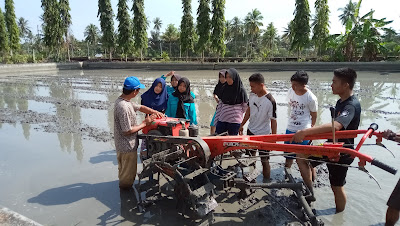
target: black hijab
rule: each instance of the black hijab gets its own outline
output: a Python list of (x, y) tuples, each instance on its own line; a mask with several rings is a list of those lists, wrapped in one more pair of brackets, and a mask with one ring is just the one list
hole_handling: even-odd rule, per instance
[(224, 76), (225, 78), (225, 74), (227, 70), (225, 69), (223, 69), (219, 71), (218, 78), (218, 83), (215, 87), (213, 94), (215, 94), (219, 97), (217, 98), (220, 98), (222, 94), (222, 89), (224, 84), (226, 84), (226, 81), (225, 83), (221, 83), (219, 79), (220, 75)]
[(228, 85), (227, 81), (223, 86), (222, 90), (222, 94), (220, 98), (224, 104), (232, 105), (246, 103), (248, 102), (248, 97), (241, 80), (239, 75), (236, 69), (232, 68), (231, 68), (227, 70), (225, 76), (228, 72), (231, 77), (232, 77), (233, 81), (233, 85)]
[[(179, 79), (177, 87), (175, 91), (171, 94), (179, 99), (176, 113), (176, 117), (179, 118), (186, 118), (185, 113), (184, 107), (184, 103), (194, 103), (194, 99), (191, 95), (190, 86), (190, 80), (185, 77), (183, 77)], [(186, 91), (182, 93), (181, 92), (180, 93), (178, 88), (181, 83), (185, 83), (186, 85)]]

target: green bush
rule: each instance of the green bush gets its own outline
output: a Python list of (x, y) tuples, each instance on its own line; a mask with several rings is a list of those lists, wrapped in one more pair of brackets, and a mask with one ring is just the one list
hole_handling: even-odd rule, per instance
[(170, 61), (170, 58), (167, 52), (163, 52), (162, 55), (162, 60), (165, 61)]
[(12, 63), (17, 64), (27, 63), (28, 61), (28, 59), (29, 55), (23, 54), (15, 54), (11, 57)]

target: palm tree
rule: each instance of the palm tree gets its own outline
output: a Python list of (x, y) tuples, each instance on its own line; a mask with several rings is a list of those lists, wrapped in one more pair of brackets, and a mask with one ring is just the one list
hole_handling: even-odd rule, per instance
[(275, 45), (275, 43), (277, 36), (277, 30), (274, 26), (272, 22), (268, 25), (268, 26), (264, 34), (263, 35), (263, 40), (268, 49), (272, 50)]
[(173, 24), (169, 24), (164, 33), (162, 37), (163, 38), (165, 42), (169, 43), (169, 56), (171, 56), (171, 48), (172, 42), (174, 42), (178, 40), (179, 39), (179, 35), (178, 30)]
[(24, 19), (26, 18), (20, 17), (18, 21), (18, 25), (20, 38), (26, 38), (31, 31), (29, 26), (28, 25), (28, 20)]
[[(89, 44), (93, 46), (93, 45), (97, 44), (97, 43), (100, 38), (100, 31), (99, 29), (96, 25), (92, 24), (91, 24), (86, 27), (84, 32), (85, 40), (88, 44), (89, 45)], [(89, 54), (89, 46), (88, 47), (88, 56)]]
[[(156, 43), (157, 42), (159, 41), (160, 31), (162, 24), (161, 18), (157, 17), (153, 20), (154, 25), (153, 29), (157, 31), (156, 32), (154, 35), (151, 36), (154, 36)], [(160, 57), (162, 54), (162, 43), (160, 40)]]
[(236, 15), (230, 22), (230, 35), (231, 33), (233, 40), (234, 38), (236, 56), (238, 56), (238, 52), (237, 41), (243, 37), (243, 31), (244, 31), (243, 27), (243, 23)]
[(343, 12), (340, 16), (339, 14), (339, 18), (343, 25), (345, 25), (346, 33), (348, 33), (352, 28), (354, 26), (352, 25), (357, 23), (359, 10), (361, 5), (362, 0), (358, 0), (360, 1), (358, 3), (354, 2), (351, 2), (351, 0), (349, 0), (349, 2), (346, 6), (345, 8), (339, 8), (338, 11), (342, 11)]
[(153, 21), (154, 25), (153, 29), (157, 31), (158, 32), (160, 31), (162, 24), (162, 22), (160, 18), (158, 17), (156, 17)]
[(342, 25), (346, 25), (349, 20), (353, 21), (354, 23), (356, 20), (355, 15), (356, 7), (356, 3), (351, 2), (351, 0), (349, 0), (349, 3), (344, 7), (346, 8), (339, 8), (338, 11), (342, 11), (342, 13), (343, 14), (339, 15), (339, 18), (342, 23)]
[(249, 12), (245, 18), (245, 26), (248, 34), (250, 35), (251, 39), (251, 45), (252, 45), (251, 49), (251, 53), (252, 55), (253, 45), (253, 40), (256, 35), (260, 32), (260, 27), (264, 24), (260, 21), (264, 18), (263, 17), (258, 9), (254, 9), (250, 12)]

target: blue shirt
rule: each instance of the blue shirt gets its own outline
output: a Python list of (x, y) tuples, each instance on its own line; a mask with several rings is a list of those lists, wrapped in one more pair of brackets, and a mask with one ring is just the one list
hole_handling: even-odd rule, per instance
[[(186, 119), (190, 120), (190, 123), (193, 124), (197, 125), (197, 117), (196, 112), (195, 103), (184, 103), (184, 107), (186, 118)], [(168, 117), (174, 117), (175, 119), (179, 100), (178, 98), (172, 95), (170, 95), (167, 105), (167, 109), (165, 113)], [(193, 96), (194, 96), (193, 92), (192, 95)]]

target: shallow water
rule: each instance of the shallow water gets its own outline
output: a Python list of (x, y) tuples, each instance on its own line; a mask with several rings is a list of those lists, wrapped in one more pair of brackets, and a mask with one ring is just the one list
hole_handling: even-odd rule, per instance
[[(174, 225), (191, 223), (175, 214), (173, 201), (161, 200), (159, 208), (153, 206), (146, 213), (126, 212), (126, 205), (119, 200), (129, 200), (131, 196), (126, 197), (118, 190), (116, 156), (112, 139), (113, 125), (112, 104), (119, 95), (124, 78), (129, 75), (136, 75), (149, 87), (154, 79), (166, 72), (121, 70), (90, 70), (88, 71), (67, 71), (5, 76), (0, 76), (0, 145), (1, 149), (0, 168), (0, 204), (9, 208), (45, 225), (56, 225), (133, 224), (165, 224)], [(348, 199), (347, 209), (344, 213), (334, 214), (334, 199), (329, 187), (325, 186), (316, 189), (317, 201), (314, 206), (320, 218), (328, 225), (380, 225), (384, 220), (387, 200), (399, 177), (391, 175), (375, 167), (368, 165), (367, 169), (375, 176), (382, 187), (382, 190), (366, 174), (355, 169), (349, 169), (346, 188)], [(366, 129), (373, 121), (380, 126), (379, 130), (388, 129), (400, 132), (400, 73), (382, 74), (378, 72), (359, 72), (355, 92), (359, 99), (363, 110), (360, 129)], [(179, 74), (190, 78), (195, 95), (201, 136), (208, 135), (210, 122), (214, 113), (216, 104), (212, 97), (212, 92), (217, 80), (217, 71), (184, 71)], [(318, 99), (319, 105), (317, 125), (330, 121), (329, 106), (334, 105), (338, 97), (331, 94), (330, 85), (333, 73), (318, 72), (310, 74), (309, 86)], [(232, 224), (241, 223), (264, 225), (269, 222), (263, 211), (263, 205), (257, 205), (246, 214), (237, 214), (238, 204), (227, 198), (216, 212), (216, 224)], [(285, 133), (288, 111), (285, 100), (290, 78), (292, 72), (263, 72), (268, 88), (278, 102), (278, 133)], [(400, 161), (381, 148), (373, 146), (364, 146), (362, 151), (400, 169)], [(285, 160), (274, 156), (271, 160), (277, 176), (283, 171), (280, 164)], [(396, 157), (400, 156), (400, 146), (386, 140), (384, 144), (395, 153)], [(239, 72), (248, 91), (249, 89), (247, 79), (253, 72)], [(272, 221), (275, 225), (282, 221)], [(144, 115), (138, 115), (140, 121)]]

